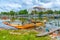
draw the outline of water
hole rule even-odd
[[[58,19],[53,19],[55,20],[51,19],[47,22],[46,22],[45,26],[46,25],[45,29],[51,31],[55,29],[60,27],[60,20]]]
[[[55,39],[60,40],[60,36],[56,36],[58,37]]]
[[[50,29],[49,30],[59,27],[60,27],[60,20],[56,19],[54,20],[53,19],[49,20],[46,24],[46,29]],[[16,29],[16,28],[3,24],[2,22],[6,20],[1,20],[0,18],[0,28],[11,29]],[[20,22],[19,21],[19,23],[20,23]]]
[[[51,23],[56,26],[60,27],[60,19],[53,19],[55,20],[50,20]]]
[[[49,23],[51,23],[51,25],[47,24],[46,23],[47,27],[45,27],[51,30],[52,28],[53,30],[60,27],[60,19],[56,19],[52,20],[53,19],[49,20]],[[56,40],[60,40],[60,36],[58,36],[57,35]],[[57,31],[56,31],[57,33],[59,32]]]
[[[0,20],[0,28],[9,29],[16,29],[16,28],[6,25],[2,23],[4,20]]]

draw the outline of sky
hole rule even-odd
[[[41,6],[45,8],[50,8],[55,10],[55,9],[59,10],[60,8],[60,0],[0,0],[0,12],[3,11],[8,11],[12,10],[17,11],[24,9],[28,9],[33,7],[36,6]]]

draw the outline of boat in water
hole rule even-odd
[[[37,27],[44,26],[44,23],[42,22],[34,22],[22,24],[20,23],[21,24],[17,24],[16,21],[14,25],[14,23],[10,23],[6,21],[7,22],[2,22],[5,24],[9,26],[10,26],[20,29],[26,29],[33,28]]]

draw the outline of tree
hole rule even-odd
[[[41,11],[40,10],[38,19],[41,19],[41,17],[44,13],[45,12]]]
[[[47,10],[46,13],[51,14],[53,14],[53,11],[51,10]]]
[[[59,9],[58,14],[60,14],[60,10]]]
[[[2,15],[8,15],[8,12],[1,12]]]
[[[60,9],[59,11],[55,10],[54,13],[55,14],[60,14]]]
[[[25,8],[25,10],[21,10],[20,9],[19,14],[28,14],[28,12]]]
[[[42,11],[40,11],[39,14],[40,15],[44,14],[44,12]]]
[[[13,15],[14,17],[15,13],[14,11],[10,11],[9,13],[12,17]]]

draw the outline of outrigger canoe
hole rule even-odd
[[[23,29],[34,28],[36,25],[36,27],[40,26],[44,26],[44,23],[40,22],[42,23],[37,23],[35,24],[33,23],[21,25],[13,24],[11,24],[7,22],[3,22],[4,24],[14,27],[19,29]]]

